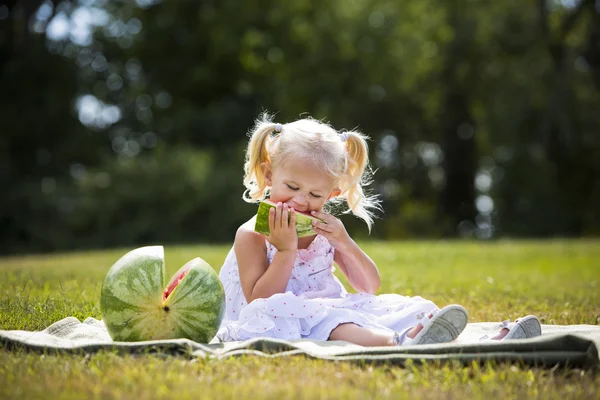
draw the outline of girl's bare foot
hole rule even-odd
[[[502,328],[499,333],[495,336],[490,339],[492,340],[501,340],[509,333],[509,329],[507,328]]]

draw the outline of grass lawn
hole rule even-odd
[[[573,369],[533,369],[518,365],[475,364],[466,366],[450,363],[400,367],[376,367],[339,362],[316,361],[303,357],[269,360],[248,356],[220,361],[196,360],[148,355],[120,356],[107,352],[89,356],[51,356],[0,349],[0,398],[104,398],[167,399],[268,398],[445,398],[449,399],[502,398],[599,399],[600,377],[599,372]],[[446,242],[362,243],[377,264],[382,277],[380,292],[424,296],[441,306],[451,303],[463,304],[470,312],[470,322],[497,321],[533,313],[545,324],[600,324],[600,240],[546,241]],[[74,316],[82,320],[89,316],[100,319],[99,298],[101,283],[109,267],[130,248],[106,251],[0,258],[0,329],[40,330],[63,317]],[[218,272],[229,246],[166,247],[167,279],[189,259],[199,256],[208,261]],[[347,281],[336,272],[348,288]]]

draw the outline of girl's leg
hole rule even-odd
[[[389,334],[377,333],[352,323],[344,323],[337,326],[331,333],[328,340],[341,340],[363,346],[393,346],[393,334]]]
[[[353,323],[345,323],[339,325],[332,331],[328,340],[341,340],[356,344],[363,346],[394,346],[393,334],[387,334],[374,332],[366,328],[364,328]],[[421,323],[407,331],[407,337],[413,338],[423,328]]]

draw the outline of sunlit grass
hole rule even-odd
[[[108,352],[87,356],[51,356],[1,349],[0,354],[0,398],[91,398],[212,398],[415,398],[597,398],[600,382],[597,372],[568,369],[531,369],[516,365],[486,365],[431,364],[401,368],[321,361],[300,357],[267,360],[249,356],[218,361],[144,355],[121,356]],[[470,321],[498,321],[531,313],[537,314],[545,324],[600,324],[600,241],[558,241],[502,241],[486,243],[456,242],[364,243],[364,247],[377,263],[382,277],[381,293],[392,292],[427,297],[440,305],[461,303],[470,311]],[[99,307],[100,286],[109,266],[129,249],[107,251],[4,258],[0,260],[0,329],[40,330],[66,316],[101,318]],[[218,270],[229,248],[214,246],[166,248],[167,278],[189,259],[200,255]]]

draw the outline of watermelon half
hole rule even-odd
[[[169,284],[165,286],[165,274],[164,251],[163,246],[148,246],[132,250],[119,259],[109,270],[102,285],[100,306],[103,320],[112,339],[116,341],[137,341],[179,338],[186,338],[203,343],[208,343],[215,335],[219,327],[225,311],[225,294],[222,284],[213,268],[199,257],[188,262],[174,275]]]
[[[269,209],[276,207],[277,204],[268,199],[267,199],[260,202],[256,217],[255,226],[255,231],[266,235],[270,235],[269,222]],[[325,222],[320,219],[313,216],[307,213],[296,211],[296,231],[298,237],[312,236],[318,234],[313,230],[312,221]]]

